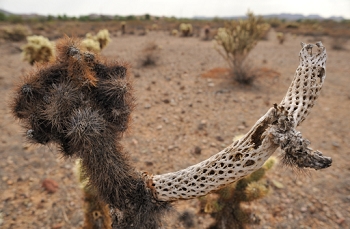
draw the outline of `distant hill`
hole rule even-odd
[[[0,13],[2,13],[6,15],[6,16],[11,15],[13,14],[9,12],[4,10],[0,9]]]
[[[341,21],[345,19],[343,17],[335,16],[334,16],[327,18],[322,17],[316,14],[312,15],[309,15],[305,16],[301,14],[297,14],[281,13],[282,14],[278,14],[260,15],[264,18],[274,18],[283,19],[289,21],[293,21],[303,19],[319,20],[323,20],[330,19],[336,21]],[[215,18],[226,19],[226,20],[243,19],[247,17],[245,16],[237,16],[217,17],[212,17],[200,16],[196,16],[192,18],[194,19],[201,20],[210,20]]]
[[[324,20],[328,19],[336,21],[340,21],[344,20],[344,18],[339,16],[334,16],[327,18],[322,17],[316,14],[312,15],[309,15],[305,16],[301,14],[297,14],[281,13],[282,14],[277,14],[261,15],[262,17],[267,18],[273,18],[284,19],[288,21],[293,21],[301,19],[323,20]],[[237,16],[217,17],[197,16],[195,16],[191,18],[197,20],[211,20],[215,18],[218,18],[227,20],[242,19],[247,17],[245,16]],[[19,16],[21,16],[25,18],[36,17],[45,17],[44,15],[32,14],[16,14]],[[88,15],[92,18],[97,18],[102,16],[108,18],[108,17],[112,18],[115,16],[111,15],[107,15],[92,14]],[[7,11],[0,9],[0,13],[3,13],[8,16],[8,15],[17,15]]]

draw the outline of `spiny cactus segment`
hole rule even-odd
[[[38,65],[36,69],[25,77],[23,84],[17,88],[12,106],[12,112],[22,123],[27,130],[26,135],[30,141],[41,144],[56,143],[65,157],[77,157],[81,159],[81,172],[89,181],[88,185],[93,187],[100,199],[110,206],[113,228],[128,228],[132,225],[136,228],[157,228],[160,223],[160,215],[169,208],[169,203],[157,201],[146,187],[143,177],[130,166],[122,147],[118,142],[127,129],[131,112],[134,106],[134,99],[126,65],[118,62],[109,62],[104,60],[95,53],[82,51],[79,41],[67,37],[57,42],[57,55],[55,60],[46,65]]]

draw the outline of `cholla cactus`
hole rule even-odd
[[[277,39],[279,42],[279,44],[283,44],[283,43],[285,39],[284,33],[280,32],[279,31],[276,35]]]
[[[191,35],[193,31],[193,28],[191,24],[187,23],[181,23],[179,27],[179,31],[181,32],[182,36],[186,37]]]
[[[98,41],[100,45],[100,49],[101,49],[105,48],[108,43],[109,43],[111,39],[110,38],[109,31],[106,29],[102,29],[104,30],[100,30],[97,34],[96,37],[95,37],[97,41]]]
[[[49,62],[53,57],[55,52],[53,43],[48,40],[49,39],[42,36],[28,36],[27,39],[28,43],[22,48],[22,52],[23,58],[24,60],[29,62],[32,66],[35,62]]]
[[[87,34],[85,39],[83,41],[82,39],[81,45],[86,48],[86,50],[93,52],[100,52],[101,48],[100,47],[100,43],[96,40],[94,38],[93,39],[89,33],[89,35]]]
[[[58,54],[53,62],[47,65],[39,65],[37,69],[25,77],[25,83],[18,88],[12,108],[14,115],[22,121],[27,130],[27,138],[34,143],[46,144],[52,142],[57,144],[66,158],[74,155],[81,159],[81,166],[82,172],[88,179],[89,185],[95,189],[98,197],[110,207],[112,212],[122,211],[122,219],[113,219],[117,216],[112,213],[112,218],[119,228],[128,228],[132,225],[136,228],[156,228],[160,219],[159,215],[165,212],[170,203],[157,201],[146,187],[142,176],[130,166],[121,146],[118,142],[128,126],[130,115],[134,105],[134,99],[131,93],[132,89],[127,70],[127,66],[116,62],[108,62],[103,60],[96,54],[82,51],[78,40],[66,38],[57,42]],[[103,167],[103,177],[101,172]]]
[[[96,36],[94,36],[90,33],[88,33],[86,34],[86,38],[81,42],[82,46],[86,48],[89,51],[95,52],[99,52],[101,50],[106,47],[106,46],[110,41],[111,40],[107,29],[105,29],[99,31]]]
[[[157,31],[159,29],[158,24],[152,24],[151,30],[153,31]]]
[[[17,25],[3,28],[1,32],[4,39],[12,41],[21,41],[25,39],[28,35],[31,35],[31,33],[29,29],[25,26],[20,24]]]
[[[123,21],[121,23],[121,30],[122,34],[126,34],[126,23],[127,22]]]
[[[219,28],[218,33],[215,39],[217,45],[216,48],[218,51],[225,59],[232,68],[234,67],[234,62],[239,59],[241,62],[245,59],[248,54],[256,45],[258,41],[264,33],[268,30],[269,26],[268,24],[263,22],[261,17],[256,17],[249,11],[247,20],[233,21],[226,24],[224,28]],[[222,46],[223,50],[218,47],[218,46]]]
[[[243,202],[250,202],[262,198],[268,194],[269,188],[265,179],[263,179],[267,171],[273,167],[276,162],[275,158],[271,156],[262,167],[248,176],[233,184],[229,185],[213,194],[208,195],[200,198],[201,208],[205,213],[210,213],[215,220],[214,224],[210,228],[222,229],[227,228],[234,228],[238,229],[245,228],[245,224],[258,223],[257,219],[252,217],[249,211],[242,209],[241,204]]]
[[[173,29],[171,32],[172,37],[173,36],[177,36],[178,34],[178,30],[177,29]]]

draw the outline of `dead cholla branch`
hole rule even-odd
[[[203,196],[228,184],[236,181],[248,175],[261,167],[266,160],[271,156],[280,145],[276,140],[274,136],[276,135],[278,139],[293,137],[289,132],[279,132],[274,128],[285,128],[282,130],[294,129],[305,120],[316,100],[322,88],[325,78],[325,66],[327,57],[325,48],[320,41],[315,45],[302,43],[302,48],[299,55],[300,63],[297,69],[293,80],[288,90],[286,95],[279,105],[271,108],[268,112],[257,121],[247,134],[217,154],[197,164],[176,172],[159,175],[155,175],[150,178],[151,182],[151,187],[158,199],[164,201],[170,201],[180,199],[190,199],[199,196]],[[298,153],[301,148],[295,147],[286,147],[285,142],[281,141],[283,147],[288,150],[288,154],[297,158],[301,156],[308,161],[303,164],[297,159],[289,160],[293,166],[318,169],[331,166],[331,159],[323,156],[319,153],[310,153],[307,149],[306,152]],[[284,117],[288,117],[287,122],[281,122]],[[316,52],[312,52],[312,47],[316,48]],[[282,134],[282,136],[274,134],[277,132]],[[297,141],[302,141],[299,137]],[[188,184],[192,184],[190,188]]]
[[[317,51],[312,53],[312,45],[302,44],[300,55],[300,64],[287,94],[279,106],[272,107],[264,116],[260,118],[247,134],[217,154],[206,160],[182,170],[170,173],[152,176],[138,171],[132,167],[120,141],[128,127],[131,113],[134,106],[134,100],[131,83],[128,73],[128,65],[115,61],[106,61],[94,53],[83,51],[79,40],[66,37],[56,43],[57,54],[54,60],[46,64],[38,64],[36,68],[25,77],[23,85],[17,86],[11,107],[13,115],[22,122],[27,131],[27,137],[34,143],[45,144],[56,143],[64,157],[76,157],[81,159],[81,171],[88,179],[88,185],[94,188],[99,199],[109,205],[113,228],[142,228],[146,229],[159,228],[161,224],[161,218],[170,208],[170,202],[181,199],[190,199],[205,195],[239,180],[261,168],[265,162],[275,151],[280,146],[285,150],[290,162],[298,166],[319,169],[331,166],[331,158],[323,157],[319,152],[313,153],[307,147],[307,142],[294,130],[307,116],[319,94],[325,78],[326,51],[321,43],[316,43]],[[154,44],[144,50],[153,52],[156,48]],[[293,140],[296,144],[289,145],[287,139]],[[251,188],[260,192],[256,186]]]
[[[281,115],[278,120],[276,125],[273,126],[269,131],[269,133],[273,138],[274,143],[279,145],[284,152],[283,157],[283,163],[290,166],[294,166],[298,168],[312,168],[317,170],[329,167],[333,160],[329,157],[323,156],[321,152],[317,151],[313,151],[307,147],[311,144],[307,139],[303,139],[301,133],[293,128],[294,122],[292,118],[285,115]]]

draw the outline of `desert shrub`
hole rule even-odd
[[[38,36],[34,35],[35,36],[28,36],[27,39],[28,43],[24,46],[23,45],[22,51],[23,59],[28,62],[32,65],[36,62],[49,62],[51,58],[55,57],[54,56],[54,46],[52,42],[50,42],[48,38],[42,36]]]
[[[331,48],[334,50],[343,50],[347,49],[345,47],[345,43],[346,45],[347,40],[346,38],[338,37],[333,37],[331,41]]]
[[[277,32],[276,36],[279,43],[279,44],[283,44],[285,39],[284,33],[280,32]]]
[[[287,23],[285,26],[285,28],[292,29],[298,29],[299,28],[299,24],[296,22],[289,22],[291,23]]]
[[[28,35],[30,35],[30,32],[28,28],[22,25],[19,24],[14,26],[8,27],[2,30],[2,37],[7,40],[14,41],[20,41],[25,40]]]
[[[142,51],[141,57],[140,59],[140,63],[142,67],[152,66],[156,65],[159,58],[159,53],[160,49],[158,45],[154,42],[149,42]]]
[[[179,27],[179,31],[180,31],[182,36],[186,37],[192,35],[193,29],[192,25],[188,23],[181,23]]]
[[[265,162],[265,163],[262,167],[250,175],[211,194],[200,198],[201,207],[201,211],[210,214],[215,220],[214,224],[209,227],[212,228],[219,229],[230,228],[241,229],[246,228],[246,225],[251,224],[258,224],[259,220],[257,216],[252,217],[251,211],[242,208],[242,203],[248,203],[266,196],[269,192],[269,186],[265,176],[266,172],[272,168],[276,162],[276,158],[272,157]]]
[[[225,28],[219,28],[217,36],[215,38],[216,48],[220,55],[222,55],[229,65],[232,70],[233,78],[238,82],[244,84],[248,84],[252,83],[252,76],[249,80],[245,78],[248,77],[249,79],[249,72],[245,71],[244,62],[246,58],[249,53],[256,45],[258,41],[265,33],[269,29],[269,25],[263,22],[262,17],[255,17],[252,12],[248,12],[248,17],[246,20],[234,21],[225,24]]]

